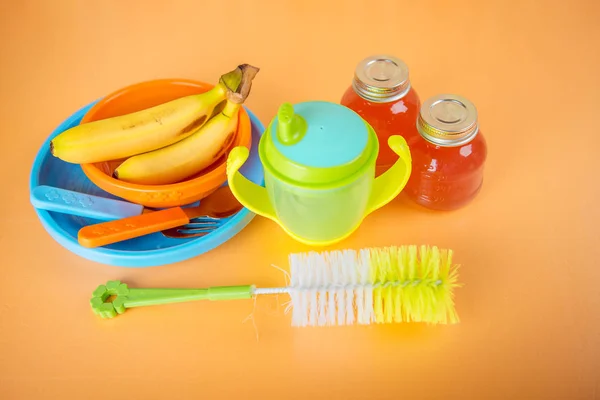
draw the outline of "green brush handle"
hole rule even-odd
[[[127,308],[165,304],[199,300],[209,300],[213,301],[224,300],[251,299],[253,294],[253,286],[249,285],[214,287],[201,289],[174,289],[164,288],[150,289],[142,288],[138,289],[132,288],[128,288],[127,284],[116,281],[110,281],[105,285],[100,285],[93,293],[90,302],[93,312],[103,318],[110,318],[114,317],[118,314],[123,314]],[[111,303],[106,301],[110,296],[115,296]]]

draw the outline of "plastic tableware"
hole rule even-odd
[[[162,208],[179,206],[195,202],[209,195],[226,181],[226,154],[209,167],[194,177],[178,183],[166,185],[144,185],[125,182],[112,177],[113,172],[123,160],[82,165],[83,171],[91,181],[104,190],[114,195],[129,201],[149,207],[155,207]],[[207,83],[192,80],[178,79],[159,79],[139,83],[125,87],[105,97],[88,110],[80,122],[88,122],[137,111],[188,95],[205,92],[214,86]],[[251,124],[246,110],[242,107],[237,131],[230,148],[241,145],[249,148],[251,144]]]
[[[252,211],[275,221],[292,237],[301,242],[311,245],[329,245],[343,240],[356,230],[367,215],[391,201],[405,186],[411,171],[411,156],[405,139],[398,135],[389,137],[388,144],[399,157],[395,164],[379,177],[375,178],[375,163],[378,155],[379,145],[377,137],[371,126],[355,112],[344,106],[329,102],[313,101],[293,105],[286,103],[280,107],[278,114],[260,140],[259,155],[265,169],[266,189],[252,183],[237,171],[248,158],[248,150],[242,147],[235,147],[229,154],[227,174],[230,188],[241,203]]]
[[[142,214],[148,211],[144,206],[129,202],[115,199],[88,194],[46,185],[41,185],[32,189],[30,196],[30,200],[33,206],[40,209],[82,217],[107,221],[120,219]]]
[[[123,267],[148,267],[165,265],[189,259],[202,254],[215,248],[236,235],[251,221],[255,214],[245,208],[223,222],[222,226],[205,236],[186,239],[176,239],[168,238],[159,233],[148,235],[98,248],[85,248],[79,245],[77,238],[78,231],[84,226],[98,222],[97,220],[34,208],[41,223],[50,236],[66,249],[86,259],[104,264]],[[50,140],[63,131],[77,124],[95,103],[94,102],[77,111],[58,126],[44,142],[33,163],[30,178],[30,191],[41,185],[52,186],[87,194],[116,199],[117,197],[102,190],[92,183],[86,176],[79,165],[67,163],[52,156],[49,151]],[[258,156],[258,145],[264,126],[250,110],[246,109],[251,121],[252,131],[252,144],[250,150],[250,158],[243,168],[244,174],[253,182],[259,185],[264,185],[263,169]]]
[[[201,201],[199,206],[193,207],[175,207],[116,220],[103,222],[83,227],[78,233],[78,242],[85,247],[98,247],[142,236],[185,225],[200,217],[205,217],[214,219],[208,223],[201,223],[205,229],[215,230],[219,227],[218,221],[229,217],[240,211],[243,207],[233,195],[227,186],[223,186]]]

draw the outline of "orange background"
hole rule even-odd
[[[598,142],[600,3],[596,1],[366,1],[147,1],[19,0],[0,4],[0,107],[3,190],[0,289],[0,399],[210,398],[453,399],[594,399],[600,397],[600,281]],[[366,220],[359,232],[335,248],[421,243],[453,248],[465,287],[457,291],[457,307],[463,322],[456,326],[427,327],[414,325],[295,329],[274,297],[242,302],[198,302],[132,310],[112,321],[94,317],[87,302],[95,286],[108,280],[120,279],[134,287],[202,286],[236,284],[281,285],[284,277],[271,264],[286,267],[288,253],[309,250],[285,235],[274,223],[258,217],[232,241],[200,257],[174,265],[144,269],[117,268],[89,262],[63,249],[45,233],[28,201],[28,179],[33,158],[46,136],[77,108],[124,85],[155,78],[180,77],[212,81],[238,63],[247,62],[261,67],[247,104],[266,125],[283,101],[339,100],[359,59],[377,52],[390,52],[408,62],[414,87],[423,98],[442,92],[458,92],[475,102],[490,150],[483,191],[472,205],[453,213],[430,213],[411,205],[402,196]],[[253,312],[259,339],[251,321],[243,320]]]

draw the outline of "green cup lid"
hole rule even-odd
[[[277,115],[271,122],[260,143],[259,154],[264,166],[281,179],[300,186],[336,184],[340,180],[350,179],[376,158],[378,150],[378,140],[372,128],[356,113],[343,105],[322,101],[311,101],[293,105],[289,103],[282,104]]]

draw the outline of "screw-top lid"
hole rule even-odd
[[[401,60],[395,57],[387,55],[375,55],[366,58],[357,65],[352,85],[356,93],[367,100],[374,102],[387,102],[396,100],[406,95],[410,89],[409,71],[407,65]]]
[[[421,106],[420,113],[417,123],[418,130],[422,137],[435,144],[442,146],[457,146],[469,142],[478,132],[478,117],[476,108],[469,100],[461,96],[452,94],[441,94],[427,99]]]
[[[285,102],[280,108],[278,114],[271,122],[259,145],[259,153],[264,166],[280,179],[290,181],[297,185],[313,185],[328,184],[351,177],[365,167],[372,158],[376,157],[378,149],[378,141],[373,129],[354,111],[344,106],[335,103],[320,101],[313,101],[292,105]]]

